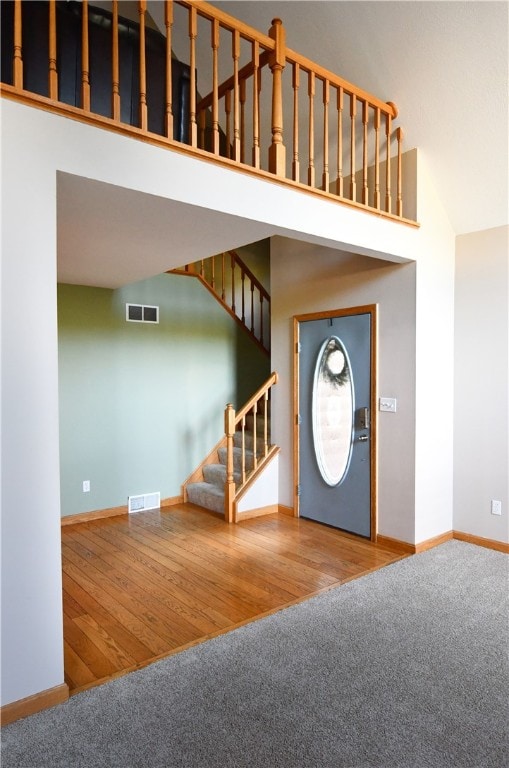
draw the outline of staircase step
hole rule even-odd
[[[257,434],[263,434],[264,429],[264,425],[263,410],[257,414],[256,422],[257,428]],[[249,412],[246,416],[245,422],[247,430],[253,431],[254,427],[254,416],[252,412]],[[268,414],[269,428],[270,426],[270,407],[268,409]],[[270,406],[270,401],[268,405]]]
[[[233,454],[234,472],[241,472],[242,467],[241,463],[242,455],[242,450],[238,447],[233,447]],[[245,467],[246,471],[252,470],[254,465],[254,457],[252,451],[245,450]],[[227,451],[226,446],[218,449],[219,458],[222,464],[226,465],[226,461]]]
[[[244,435],[244,439],[245,445],[246,450],[253,451],[254,443],[254,438],[253,433],[249,431],[245,431]],[[234,440],[234,446],[240,448],[242,445],[242,433],[239,431],[234,434],[233,442]],[[263,445],[263,435],[257,434],[257,448],[259,454],[260,449]]]
[[[188,501],[197,505],[218,513],[224,514],[224,489],[219,489],[216,485],[206,482],[199,482],[197,483],[192,483],[187,486],[187,495]]]
[[[225,464],[210,464],[203,467],[203,474],[204,480],[208,483],[215,485],[219,488],[224,491],[224,485],[226,481],[226,468]],[[234,472],[234,481],[236,485],[239,485],[241,480],[241,476],[239,472]]]

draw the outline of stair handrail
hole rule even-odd
[[[398,109],[286,46],[285,27],[280,19],[273,19],[267,35],[202,0],[164,0],[166,54],[160,66],[164,84],[164,101],[157,100],[157,110],[162,109],[162,129],[155,121],[149,130],[152,109],[147,77],[148,0],[139,0],[139,44],[137,51],[139,86],[137,101],[138,122],[123,122],[120,102],[121,58],[119,54],[119,10],[117,1],[111,1],[111,110],[109,116],[92,111],[91,59],[89,53],[89,0],[77,5],[82,9],[80,41],[81,59],[75,75],[81,83],[79,100],[63,101],[59,82],[64,64],[58,44],[58,7],[56,0],[48,0],[48,94],[27,90],[24,61],[29,38],[22,35],[22,10],[31,6],[28,0],[14,0],[12,19],[7,26],[2,15],[2,30],[8,27],[12,61],[7,80],[0,88],[3,96],[167,148],[175,148],[202,157],[214,156],[229,167],[237,165],[264,178],[276,176],[278,181],[390,219],[414,225],[418,224],[403,216],[403,130],[392,126]],[[174,139],[172,34],[185,28],[189,41],[189,54],[185,64],[189,70],[188,126],[185,133]],[[201,20],[210,28],[209,44],[212,56],[211,91],[200,102],[197,92],[197,50],[203,39]],[[231,36],[230,76],[220,85],[219,79],[221,30]],[[315,168],[315,124],[324,130],[320,140],[321,174]],[[270,98],[262,97],[262,69],[269,68]],[[290,128],[283,127],[283,115],[291,112],[294,102]],[[301,154],[307,158],[307,173],[301,171]],[[183,8],[185,20],[175,14],[176,7]],[[284,68],[291,69],[291,77],[283,77]],[[224,119],[218,106],[224,100]],[[337,166],[331,173],[331,154]],[[246,64],[244,58],[247,47],[251,50]],[[261,127],[269,127],[266,138]],[[286,154],[293,153],[287,164]]]
[[[270,456],[269,433],[269,422],[268,405],[271,389],[278,381],[278,372],[273,372],[266,382],[260,387],[241,409],[236,412],[232,404],[227,404],[224,415],[226,447],[225,520],[230,523],[234,521],[234,504],[236,496],[240,493],[246,484],[261,467]],[[246,415],[252,411],[254,415],[253,436],[253,469],[247,473],[245,439]],[[236,486],[234,475],[234,436],[240,426],[241,434],[241,482]],[[259,456],[257,442],[257,425],[258,405],[262,402],[263,446]]]
[[[222,305],[229,314],[241,325],[266,354],[270,354],[270,315],[271,299],[268,291],[245,263],[236,251],[230,250],[195,262],[187,264],[180,268],[169,270],[170,273],[197,277],[203,284]],[[247,322],[246,313],[245,276],[250,282],[251,303],[249,315],[250,323]],[[240,269],[240,301],[237,302],[238,296],[235,289],[235,265]],[[215,259],[222,258],[221,277],[216,279]],[[254,289],[258,291],[259,317],[255,310]],[[232,276],[227,279],[226,272],[226,265],[228,261]],[[227,296],[226,287],[231,294],[231,301]],[[264,301],[267,308],[265,313],[264,308]],[[210,263],[210,269],[206,268]],[[264,325],[264,315],[266,322]]]

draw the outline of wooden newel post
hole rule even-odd
[[[227,453],[225,491],[225,504],[224,513],[225,521],[229,523],[233,523],[233,509],[235,494],[234,469],[233,456],[233,439],[235,432],[235,410],[231,403],[226,406],[225,413],[225,429]]]
[[[282,72],[286,63],[285,40],[285,31],[281,20],[276,18],[273,22],[268,34],[275,42],[275,47],[270,56],[269,65],[273,76],[272,89],[272,141],[269,151],[269,171],[283,178],[286,174],[286,152],[283,140],[283,116],[282,93]]]

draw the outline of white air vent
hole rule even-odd
[[[159,307],[157,306],[134,304],[126,303],[126,320],[129,322],[152,323],[159,323]]]
[[[140,511],[144,511],[160,507],[160,491],[148,494],[132,496],[128,496],[128,512],[131,513]]]

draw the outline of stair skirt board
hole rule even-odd
[[[274,514],[279,512],[279,504],[272,504],[264,507],[260,507],[255,509],[249,510],[242,512],[236,512],[235,517],[235,522],[239,522],[256,517]]]

